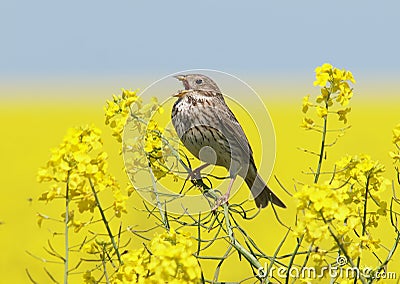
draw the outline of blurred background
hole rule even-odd
[[[51,228],[37,228],[36,212],[58,212],[37,201],[38,196],[46,189],[46,185],[36,183],[36,170],[45,163],[50,154],[50,149],[60,143],[68,127],[89,123],[103,126],[104,120],[103,106],[112,93],[118,94],[121,88],[143,90],[156,80],[174,73],[190,69],[213,69],[233,74],[251,86],[266,104],[275,127],[277,153],[273,174],[278,176],[289,188],[293,188],[293,178],[308,180],[301,172],[316,164],[315,158],[307,156],[295,148],[317,146],[320,137],[306,133],[299,128],[302,119],[301,98],[308,94],[317,94],[318,89],[313,86],[314,68],[326,62],[352,71],[357,81],[349,118],[352,127],[329,156],[332,162],[346,154],[368,153],[386,165],[389,179],[395,176],[387,153],[391,150],[391,130],[400,120],[399,113],[400,39],[398,35],[400,2],[396,1],[257,1],[238,3],[230,1],[116,1],[16,1],[3,1],[0,10],[0,99],[1,142],[0,209],[0,274],[5,282],[29,283],[25,273],[26,267],[40,283],[46,283],[42,263],[28,255],[26,251],[40,255],[47,240],[52,232]],[[262,244],[272,252],[280,240],[273,240],[269,228],[276,224],[270,211],[264,211],[258,222],[248,226]],[[110,170],[122,181],[127,180],[120,169],[122,164],[118,146],[112,139],[109,130],[104,127],[105,146],[110,155]],[[290,208],[283,213],[284,220],[292,223],[295,205],[283,191],[276,190]],[[225,280],[232,281],[250,273],[247,267],[243,271],[221,274]],[[273,188],[280,188],[272,178],[269,183]],[[272,223],[267,226],[258,226],[267,220]],[[132,219],[132,224],[145,221]]]

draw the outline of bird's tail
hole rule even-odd
[[[256,206],[259,208],[264,208],[269,204],[267,203],[271,202],[277,206],[284,208],[286,208],[285,204],[272,192],[263,180],[259,175],[257,172],[255,179],[254,175],[248,174],[245,179],[245,181],[247,185],[251,191],[253,196],[255,200]]]

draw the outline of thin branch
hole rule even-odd
[[[69,261],[69,223],[69,205],[70,201],[69,192],[69,184],[70,170],[68,173],[66,184],[65,205],[65,212],[64,229],[65,233],[64,238],[65,253],[64,266],[64,284],[67,284],[68,282]]]
[[[34,284],[38,284],[38,282],[34,280],[30,274],[28,269],[25,269],[25,271],[30,281]]]
[[[88,178],[93,194],[95,198],[96,204],[98,208],[102,218],[102,220],[105,226],[109,237],[112,243],[113,247],[118,259],[120,265],[122,265],[122,261],[120,253],[115,241],[115,239],[112,233],[110,228],[109,223],[105,215],[104,211],[101,206],[100,201],[97,194],[93,183],[91,179],[89,178]]]

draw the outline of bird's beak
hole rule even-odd
[[[191,90],[190,89],[187,79],[187,76],[185,75],[175,75],[177,76],[172,76],[182,82],[185,88],[185,90],[178,91],[177,93],[172,96],[180,98],[182,97]]]
[[[178,80],[183,82],[184,81],[186,80],[186,76],[184,75],[175,75],[177,76],[172,76],[177,79],[178,79]]]

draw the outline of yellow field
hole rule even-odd
[[[37,169],[45,163],[49,156],[49,150],[60,143],[68,127],[88,123],[93,123],[102,128],[105,147],[110,157],[110,170],[124,186],[127,180],[122,171],[122,158],[118,155],[119,147],[111,136],[111,131],[104,126],[103,104],[106,97],[95,96],[96,91],[83,98],[76,97],[72,99],[42,98],[38,101],[32,99],[14,100],[10,98],[0,105],[0,119],[2,127],[2,140],[0,150],[1,161],[0,197],[0,267],[1,283],[30,283],[24,269],[28,269],[33,278],[40,283],[50,283],[43,268],[45,264],[27,254],[27,251],[37,256],[48,257],[43,249],[49,239],[59,242],[60,237],[52,236],[55,230],[60,231],[62,227],[53,228],[50,222],[38,228],[36,214],[40,212],[58,217],[63,210],[63,202],[46,205],[37,200],[39,195],[48,188],[46,184],[37,184],[36,179]],[[349,116],[349,122],[352,126],[333,148],[328,150],[328,160],[326,170],[335,161],[346,154],[367,153],[384,164],[387,170],[386,178],[395,178],[393,167],[388,152],[394,148],[391,141],[393,127],[400,122],[399,109],[399,99],[394,97],[376,100],[356,95],[351,103],[352,111]],[[301,112],[301,98],[304,94],[295,97],[285,91],[271,98],[263,98],[270,112],[275,127],[277,154],[273,172],[289,190],[293,192],[293,179],[310,182],[312,178],[301,173],[316,165],[316,158],[298,150],[297,147],[312,149],[318,149],[320,138],[318,134],[306,132],[299,127],[303,116]],[[246,230],[268,254],[272,254],[286,231],[275,221],[271,209],[266,209],[255,220],[245,223]],[[251,274],[248,264],[243,261],[238,269],[236,255],[224,265],[220,276],[220,280],[235,281]],[[279,211],[282,219],[286,224],[293,225],[296,203],[280,189],[276,181],[272,177],[269,181],[270,187],[284,200],[289,209]],[[147,222],[141,214],[130,213],[124,220],[123,226],[138,224],[145,226]],[[379,234],[383,243],[391,244],[394,235],[390,227],[385,228],[391,231],[382,230]],[[62,264],[46,264],[47,268],[61,281],[62,277]],[[397,272],[400,278],[400,260],[398,252],[394,257],[394,262],[389,265],[388,270]],[[215,270],[216,262],[210,262],[205,270],[209,272]],[[133,238],[133,247],[141,246],[142,240]],[[244,187],[236,198],[248,197]],[[71,283],[79,283],[82,277],[71,277]],[[133,195],[138,200],[131,200],[129,204],[140,204],[139,196]],[[287,245],[284,250],[289,253],[293,246]],[[253,146],[256,153],[260,151],[260,146]],[[151,221],[146,226],[152,226],[155,221]],[[389,222],[382,218],[379,222]]]

